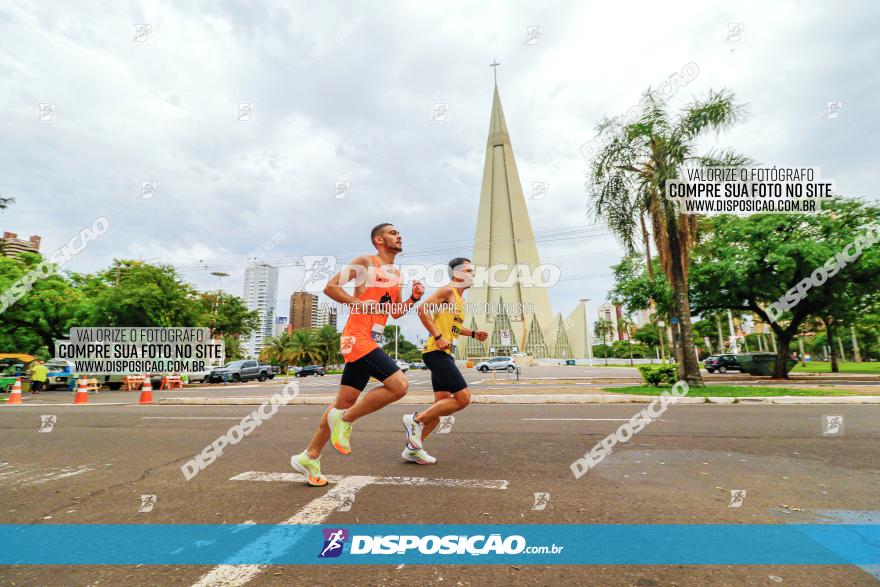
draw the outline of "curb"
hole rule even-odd
[[[479,404],[617,404],[650,403],[660,396],[613,394],[551,394],[547,395],[472,395],[472,403]],[[738,404],[751,405],[756,404],[771,405],[862,404],[880,404],[880,396],[779,396],[773,397],[683,397],[673,403],[680,404]],[[161,405],[259,405],[268,401],[270,397],[180,397],[178,398],[160,398],[157,403]],[[310,395],[293,398],[287,405],[329,405],[336,396],[322,396]],[[432,396],[422,395],[408,395],[394,403],[406,405],[423,405],[432,403]]]

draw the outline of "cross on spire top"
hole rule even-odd
[[[494,78],[495,85],[497,86],[497,68],[500,64],[497,60],[493,59],[493,63],[489,65],[493,68]]]

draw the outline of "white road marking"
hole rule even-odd
[[[320,524],[339,507],[343,495],[353,495],[362,488],[372,484],[382,485],[437,486],[464,488],[507,489],[509,481],[501,480],[435,479],[415,477],[328,476],[328,480],[337,484],[325,494],[313,500],[280,525],[297,525]],[[270,565],[252,564],[220,564],[202,577],[192,587],[237,587],[245,584]],[[268,532],[238,552],[233,558],[270,558],[280,555],[296,541],[298,536],[283,528],[276,528]],[[229,480],[305,482],[303,475],[291,473],[267,473],[251,471],[234,476]]]
[[[332,489],[322,496],[314,499],[290,518],[280,524],[284,525],[320,524],[339,507],[342,493],[352,495],[373,481],[374,477],[364,476],[349,476],[344,478]],[[269,565],[249,564],[245,565],[219,565],[201,577],[193,587],[233,587],[243,585],[247,583]],[[292,543],[290,532],[285,529],[272,529],[237,553],[235,557],[245,557],[270,558],[274,555],[281,555]]]
[[[522,418],[523,421],[618,421],[623,422],[632,420],[632,418]],[[649,421],[666,421],[662,419],[650,420]],[[639,420],[648,420],[646,419],[640,418]]]
[[[47,476],[40,480],[28,484],[33,485],[40,484],[73,476],[81,474],[91,470],[93,470],[89,467],[83,467],[77,470],[64,472],[60,474]]]
[[[82,466],[74,469],[69,467],[63,468],[52,468],[43,470],[33,469],[25,467],[20,469],[10,468],[8,464],[4,464],[0,473],[0,483],[12,485],[21,485],[25,486],[41,484],[78,475],[94,469],[90,467]]]
[[[440,478],[408,477],[373,477],[372,484],[379,485],[407,485],[420,487],[433,486],[464,488],[495,489],[508,489],[509,480],[444,479]],[[301,474],[295,473],[272,473],[251,471],[234,476],[230,480],[246,481],[305,482],[305,478]],[[332,483],[341,483],[349,477],[345,476],[327,475],[328,480]]]

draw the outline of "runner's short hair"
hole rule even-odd
[[[455,269],[462,265],[466,263],[472,263],[469,259],[462,257],[458,257],[451,260],[448,265],[449,269],[449,273],[451,277],[454,277],[454,273]]]
[[[373,242],[376,236],[377,236],[382,232],[385,227],[392,226],[392,223],[381,223],[373,228],[371,231],[371,242]]]

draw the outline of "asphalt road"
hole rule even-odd
[[[625,367],[574,367],[537,366],[525,368],[521,376],[523,380],[517,383],[516,374],[500,372],[484,374],[467,368],[461,370],[473,392],[485,394],[500,393],[539,393],[552,387],[554,393],[599,393],[604,387],[641,384],[641,379],[636,369]],[[283,381],[282,377],[263,383],[253,381],[240,384],[210,384],[155,392],[154,397],[252,396],[267,397],[278,391]],[[300,393],[306,395],[336,395],[341,377],[337,374],[320,377],[290,378],[300,386]],[[736,373],[721,374],[709,374],[704,371],[703,376],[707,384],[742,385],[775,385],[765,379]],[[409,370],[407,374],[412,394],[430,394],[432,390],[429,370]],[[89,403],[128,403],[137,401],[139,392],[103,392],[89,395]],[[72,401],[72,393],[60,391],[49,391],[37,396],[25,394],[25,403],[44,404],[67,403]],[[850,375],[826,380],[838,385],[863,388],[876,385],[880,390],[880,379],[869,376]],[[785,385],[816,386],[816,376],[800,375]],[[593,378],[587,381],[577,381],[578,378]]]
[[[880,508],[880,406],[676,406],[578,481],[568,466],[638,409],[631,405],[476,405],[459,414],[449,433],[430,437],[425,445],[440,461],[432,467],[401,462],[403,406],[391,406],[356,423],[352,454],[343,458],[330,448],[322,459],[325,474],[510,481],[506,489],[385,485],[368,485],[359,491],[350,512],[332,511],[323,524],[392,523],[590,524],[615,523],[779,523],[797,518],[809,521],[828,511],[877,512]],[[228,429],[254,406],[129,406],[92,404],[0,409],[0,522],[18,524],[93,523],[280,523],[329,491],[289,481],[231,480],[247,472],[290,473],[289,457],[304,448],[322,409],[318,406],[288,406],[187,483],[179,466]],[[320,567],[275,566],[254,574],[248,585],[504,584],[527,585],[872,585],[877,580],[860,568],[839,566],[525,566],[482,566],[371,566]],[[192,585],[212,570],[211,566],[0,567],[1,585]],[[845,426],[842,436],[822,436],[820,422],[826,413],[843,414]],[[741,508],[729,508],[731,488],[748,491]],[[535,492],[551,494],[545,511],[532,511]],[[157,495],[153,511],[140,513],[141,495]],[[51,432],[39,432],[44,415],[56,416]]]

